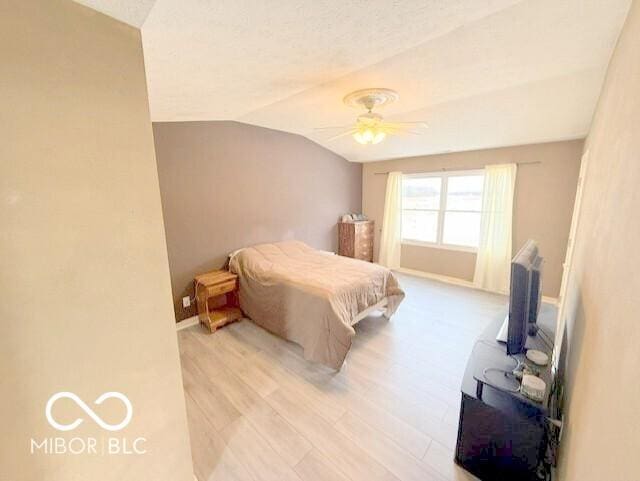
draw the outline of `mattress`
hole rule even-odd
[[[388,269],[375,264],[335,255],[314,249],[299,241],[286,241],[277,243],[263,244],[239,250],[230,255],[229,269],[239,276],[239,293],[240,307],[253,322],[279,336],[302,346],[306,359],[324,364],[335,369],[340,368],[351,346],[355,333],[352,324],[362,318],[360,314],[374,307],[384,307],[387,318],[393,314],[404,297],[395,275]]]

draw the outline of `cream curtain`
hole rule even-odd
[[[510,277],[510,263],[512,255],[512,231],[513,203],[517,168],[517,164],[486,165],[485,172],[479,247],[478,247],[474,279],[474,283],[476,287],[494,292],[507,293],[509,289]]]
[[[392,269],[396,269],[400,267],[401,246],[401,228],[402,206],[402,172],[389,172],[387,180],[383,220],[382,227],[382,233],[380,243],[379,258],[378,262],[383,265]]]

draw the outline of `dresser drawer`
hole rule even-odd
[[[373,235],[368,232],[366,232],[361,234],[356,238],[359,239],[361,241],[370,241],[373,239]]]
[[[372,250],[372,246],[373,247],[371,242],[367,242],[363,241],[357,245],[356,250],[358,252],[367,252],[370,250]]]
[[[356,231],[357,236],[364,237],[370,237],[373,233],[373,225],[374,224],[370,223],[363,224],[365,223],[358,225],[357,224]]]
[[[360,242],[356,247],[355,257],[361,260],[372,261],[373,247],[372,242]]]

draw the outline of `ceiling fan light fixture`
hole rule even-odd
[[[364,145],[369,143],[368,136],[369,135],[365,135],[369,133],[368,131],[363,131],[365,132],[356,132],[353,134],[353,138],[359,143]]]
[[[386,133],[376,128],[368,127],[364,127],[358,131],[353,134],[353,138],[359,143],[364,145],[369,144],[377,144],[383,141],[386,137]]]
[[[377,144],[383,141],[386,137],[386,133],[381,131],[376,134],[372,142],[373,144]]]

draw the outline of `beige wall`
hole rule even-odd
[[[253,244],[295,238],[321,249],[336,250],[337,238],[336,222],[342,213],[361,210],[361,165],[352,163],[301,136],[234,122],[170,122],[153,124],[176,316],[180,320],[195,314],[194,306],[183,310],[181,297],[193,294],[193,279],[195,275],[223,266],[230,251]]]
[[[640,3],[636,0],[631,7],[630,13],[611,62],[587,142],[588,161],[574,255],[566,294],[569,337],[568,404],[566,437],[563,441],[559,479],[566,481],[627,481],[640,479],[637,457],[640,444],[640,388],[638,372],[640,368],[640,248],[640,62]]]
[[[466,170],[483,168],[487,164],[519,162],[516,186],[514,212],[514,235],[513,242],[514,254],[530,237],[538,241],[545,262],[543,278],[543,290],[545,295],[553,297],[558,296],[579,170],[583,140],[568,141],[417,157],[363,164],[363,212],[375,220],[377,225],[375,248],[377,253],[381,222],[383,217],[386,176],[374,173],[397,170],[407,172],[432,172],[445,168],[451,170]],[[471,281],[474,273],[476,255],[472,253],[419,246],[403,245],[401,267],[424,271]]]
[[[0,144],[0,290],[2,294],[0,332],[0,408],[3,434],[0,438],[0,479],[34,481],[91,480],[148,480],[193,481],[176,337],[171,306],[170,284],[139,31],[72,2],[59,0],[6,0],[0,3],[0,57],[2,61],[0,83],[2,140]],[[127,438],[146,437],[146,455],[60,455],[30,454],[30,438],[64,437]],[[79,417],[85,420],[75,431],[55,431],[44,418],[45,405],[52,393],[73,391],[109,423],[119,423],[125,411],[121,402],[112,399],[97,407],[93,401],[104,392],[119,391],[126,395],[133,405],[133,417],[126,429],[113,433],[103,430],[71,401],[62,399],[54,408],[55,419],[66,424]]]

